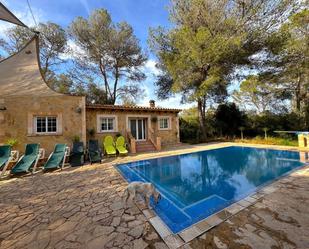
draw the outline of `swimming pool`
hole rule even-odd
[[[235,146],[221,148],[192,153],[146,160],[117,165],[117,168],[128,181],[139,181],[152,182],[164,197],[154,209],[159,217],[163,220],[173,233],[177,233],[197,222],[211,215],[257,191],[257,189],[288,172],[304,165],[300,160],[299,152]]]

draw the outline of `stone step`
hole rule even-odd
[[[149,141],[139,141],[141,142],[137,142],[136,145],[136,151],[139,152],[145,152],[156,151],[156,150],[153,144]]]

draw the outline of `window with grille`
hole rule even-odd
[[[39,134],[42,133],[56,133],[57,131],[57,117],[55,116],[38,116],[36,117],[35,118],[35,132]]]
[[[163,130],[170,129],[170,121],[169,117],[160,117],[159,120],[159,129]]]
[[[104,118],[101,118],[101,131],[111,131],[111,132],[115,130],[115,118],[111,117],[110,118],[108,117]]]

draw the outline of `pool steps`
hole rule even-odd
[[[138,208],[142,211],[144,215],[170,249],[185,248],[191,248],[187,243],[195,238],[200,236],[209,230],[220,224],[239,212],[253,205],[260,199],[264,197],[265,195],[270,194],[279,189],[278,184],[290,182],[290,179],[286,179],[289,177],[285,177],[263,188],[239,201],[234,203],[220,211],[193,225],[187,228],[176,234],[173,234],[170,230],[165,224],[160,217],[156,215],[154,211],[147,208],[145,208],[145,203],[141,202],[136,203]]]

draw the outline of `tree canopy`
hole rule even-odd
[[[309,9],[305,9],[290,16],[289,20],[283,24],[281,28],[271,36],[268,41],[267,47],[269,55],[263,66],[267,69],[261,73],[261,76],[281,87],[282,91],[289,92],[292,100],[294,110],[303,115],[309,103],[309,23]]]
[[[178,93],[182,94],[184,102],[197,102],[201,130],[204,138],[206,137],[205,111],[208,103],[222,102],[227,93],[227,87],[235,74],[235,70],[243,66],[249,67],[253,64],[252,56],[262,51],[268,38],[284,21],[283,17],[293,10],[293,1],[263,1],[259,0],[243,1],[231,1],[221,0],[217,1],[205,0],[173,0],[170,15],[175,27],[167,31],[160,27],[150,30],[149,43],[152,50],[156,55],[159,61],[158,66],[162,72],[156,83],[159,97],[167,97],[171,94]]]
[[[113,23],[109,13],[104,9],[97,9],[86,19],[82,17],[77,17],[70,26],[70,31],[71,37],[74,41],[83,51],[75,54],[75,59],[77,70],[74,75],[84,75],[91,74],[94,80],[100,79],[104,91],[105,103],[114,104],[118,98],[130,97],[134,99],[143,96],[141,88],[137,83],[146,78],[142,68],[147,59],[140,46],[138,40],[134,34],[131,26],[127,22]],[[126,84],[123,84],[122,80],[126,81]]]

